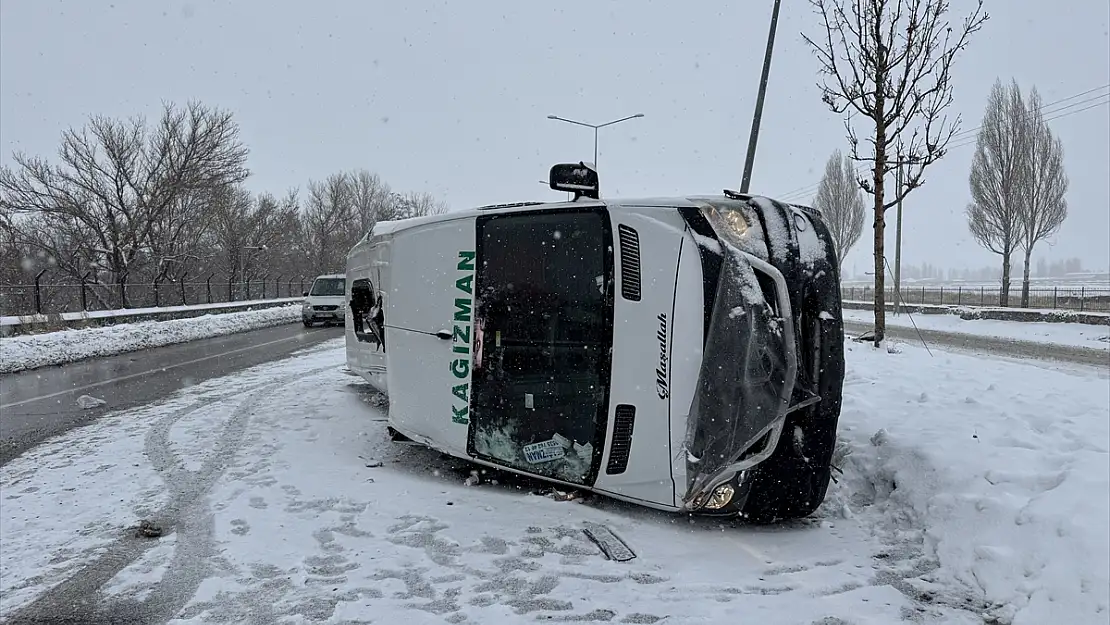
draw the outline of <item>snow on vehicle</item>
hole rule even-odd
[[[575,193],[574,201],[500,205],[377,224],[348,254],[347,366],[389,396],[389,426],[395,439],[428,446],[471,462],[668,511],[741,516],[762,523],[808,515],[822,503],[828,486],[844,376],[843,337],[837,261],[829,232],[816,210],[729,191],[721,195],[638,200],[600,199],[596,171],[582,163],[552,167],[550,188]]]
[[[305,298],[302,304],[302,322],[306,328],[317,322],[330,323],[343,323],[346,315],[344,308],[347,301],[345,296],[346,284],[346,278],[344,274],[330,274],[316,277],[311,285],[310,290],[304,293]]]

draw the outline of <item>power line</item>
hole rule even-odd
[[[1078,102],[1072,106],[1079,106],[1083,104],[1097,100],[1102,100],[1083,107],[1068,111],[1067,109],[1072,107],[1064,107],[1047,113],[1052,117],[1046,117],[1042,120],[1046,122],[1065,117],[1110,103],[1110,94],[1103,95]],[[968,140],[961,141],[956,145],[948,149],[953,149],[970,145],[974,145],[977,141],[977,137],[973,137]],[[1056,113],[1061,113],[1058,115],[1053,115]]]
[[[1078,102],[1074,102],[1058,108],[1053,108],[1060,104],[1092,93],[1110,88],[1110,84],[1106,84],[1041,105],[1035,111],[1054,116],[1045,118],[1045,122],[1065,117],[1110,103],[1110,93],[1101,94]],[[974,128],[955,133],[949,141],[955,141],[956,145],[951,145],[946,149],[950,150],[974,144],[977,139],[977,133],[984,126],[980,125]],[[801,187],[777,197],[786,202],[797,201],[815,192],[820,186],[820,181]],[[873,165],[861,164],[854,168],[853,174],[858,175],[872,168]]]
[[[1110,88],[1110,84],[1107,84],[1091,89],[1051,102],[1042,105],[1036,109],[1038,112],[1047,113],[1056,112],[1046,110],[1059,104],[1097,91],[1101,91]],[[967,138],[965,136],[977,133],[983,126],[981,125],[974,128],[961,131],[956,133],[953,137],[953,139]],[[1083,102],[1087,102],[1098,98],[1105,97],[1110,94],[1100,94]],[[1060,111],[1073,106],[1078,106],[1081,102],[1070,104],[1061,108]]]
[[[820,181],[782,195],[783,201],[794,201],[813,193],[820,187]],[[975,143],[975,139],[969,142],[964,141],[982,129],[982,125],[972,129],[954,134],[953,138],[964,136],[956,140],[957,145],[948,146],[948,150],[954,149]],[[1051,108],[1060,103],[1110,86],[1105,84],[1104,86],[1077,94],[1038,107],[1037,111],[1042,113],[1046,109]],[[1110,96],[1110,94],[1102,94],[1093,98],[1074,103],[1049,112],[1049,114],[1058,113],[1094,100],[1099,100]],[[1068,113],[1045,119],[1046,122],[1106,104],[1108,101],[1103,101]],[[853,175],[859,175],[872,167],[866,164],[862,164],[853,169]]]

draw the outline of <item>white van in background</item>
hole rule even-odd
[[[310,327],[315,323],[336,323],[343,324],[345,320],[346,288],[346,279],[345,274],[330,274],[319,276],[314,280],[310,289],[303,294],[305,298],[302,304],[302,319],[304,327]]]

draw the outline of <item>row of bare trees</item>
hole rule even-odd
[[[126,285],[185,280],[185,276],[219,275],[221,280],[238,283],[262,276],[310,277],[325,272],[342,271],[347,250],[378,221],[441,212],[447,207],[426,193],[396,193],[376,175],[366,170],[339,172],[321,181],[309,181],[305,194],[294,186],[280,198],[268,193],[253,194],[243,186],[249,175],[247,151],[232,113],[191,102],[187,106],[165,105],[156,124],[139,117],[123,120],[94,115],[83,128],[64,131],[55,161],[15,153],[12,164],[0,167],[0,285],[25,284],[46,269],[52,281],[85,281],[114,287],[93,290],[99,307],[130,306]]]
[[[1011,257],[1020,251],[1024,254],[1021,307],[1029,306],[1030,260],[1035,245],[1056,233],[1067,217],[1066,194],[1069,182],[1064,168],[1062,142],[1050,130],[1041,111],[1044,107],[1040,96],[1034,86],[1026,99],[1016,81],[1007,86],[996,80],[989,97],[976,143],[976,149],[969,178],[971,200],[966,210],[969,229],[977,242],[985,248],[1001,256],[1002,276],[999,305],[1009,306]]]

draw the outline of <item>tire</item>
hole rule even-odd
[[[309,328],[313,326],[312,322],[307,319],[302,319],[303,325],[305,328]]]

